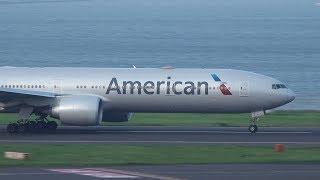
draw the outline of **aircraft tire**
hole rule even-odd
[[[50,133],[51,133],[55,132],[58,126],[58,124],[54,121],[50,121],[46,123],[46,131]]]
[[[36,122],[36,125],[34,129],[36,133],[41,133],[45,131],[46,127],[46,123],[43,121],[40,121]]]
[[[252,133],[256,133],[258,130],[258,126],[256,125],[250,125],[248,128],[249,132]]]
[[[31,132],[35,132],[36,126],[37,123],[34,121],[29,121],[27,124],[27,131],[33,133]]]
[[[18,124],[16,123],[11,123],[7,125],[7,132],[11,134],[16,133],[18,128]]]
[[[17,133],[22,134],[26,132],[27,132],[27,127],[28,129],[27,124],[18,124],[17,127],[17,131],[16,129]]]

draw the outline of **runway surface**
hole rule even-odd
[[[273,164],[239,164],[235,165],[227,164],[213,164],[211,165],[189,165],[167,166],[123,166],[119,167],[85,168],[4,168],[0,169],[0,179],[9,180],[16,180],[20,179],[29,180],[40,180],[44,179],[48,180],[63,179],[76,180],[109,179],[162,179],[171,180],[186,179],[221,180],[225,179],[232,180],[245,180],[249,179],[270,180],[281,180],[285,179],[296,180],[304,179],[313,180],[318,180],[320,176],[320,165],[289,165],[283,164],[279,165]]]
[[[247,133],[247,128],[221,127],[171,127],[119,126],[97,127],[60,127],[55,134],[22,134],[10,135],[5,132],[5,126],[0,126],[0,143],[4,144],[13,143],[57,144],[86,144],[90,143],[107,144],[204,144],[209,144],[261,146],[280,143],[296,146],[320,146],[320,128],[260,128],[258,133],[254,134]],[[44,179],[49,180],[60,179],[81,180],[109,178],[114,179],[164,179],[168,180],[183,179],[212,179],[245,180],[251,178],[262,180],[266,180],[270,179],[277,180],[288,179],[295,180],[307,178],[309,180],[320,179],[320,164],[298,164],[294,165],[284,164],[213,164],[209,165],[180,165],[158,166],[123,166],[96,168],[97,167],[62,167],[48,168],[44,167],[38,168],[0,168],[0,179],[11,180],[15,179],[38,180]]]
[[[93,127],[60,127],[55,134],[18,134],[10,135],[5,132],[5,126],[0,126],[0,143],[41,143],[45,144],[56,143],[78,143],[123,144],[213,144],[236,145],[268,145],[277,143],[281,143],[291,145],[305,145],[320,146],[320,128],[260,128],[258,133],[254,134],[250,134],[247,130],[247,128],[223,127],[158,127],[154,126],[150,127],[142,126],[115,126]]]

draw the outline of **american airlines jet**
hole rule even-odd
[[[266,110],[278,107],[293,101],[295,97],[294,93],[281,82],[273,78],[251,72],[228,69],[194,69],[152,68],[35,68],[13,67],[1,67],[0,86],[0,112],[19,112],[19,121],[10,123],[7,127],[8,133],[41,132],[54,131],[57,127],[57,123],[46,118],[50,116],[59,120],[63,125],[86,126],[97,126],[103,121],[128,121],[133,112],[207,113],[251,113],[251,124],[248,131],[255,133],[258,129],[256,122],[260,116],[264,115]],[[37,116],[35,120],[31,120],[30,115]]]

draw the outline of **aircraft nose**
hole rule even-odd
[[[290,89],[288,89],[287,98],[288,96],[288,102],[292,102],[295,98],[296,96],[294,92]]]

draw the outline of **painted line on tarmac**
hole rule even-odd
[[[149,130],[134,130],[132,131],[124,131],[122,132],[135,133],[211,133],[230,134],[250,134],[249,132],[243,131],[221,131],[199,130],[198,131],[194,130],[181,130],[176,131],[170,130],[157,130],[153,131]],[[257,132],[257,134],[310,134],[313,132],[307,131],[264,131],[260,132]],[[111,132],[119,132],[117,131],[107,131],[103,130],[105,131],[97,131],[106,133]],[[123,131],[118,131],[121,132]]]
[[[114,141],[106,140],[108,141],[98,140],[91,140],[93,141],[87,140],[0,140],[0,143],[36,143],[45,144],[66,143],[102,143],[100,144],[107,143],[113,144],[130,143],[136,143],[165,144],[274,144],[279,143],[286,144],[290,144],[311,145],[320,145],[320,142],[316,141],[317,142],[291,141],[251,141],[245,142],[247,141],[238,142],[240,141],[173,141],[151,141],[153,140],[147,141],[149,140],[143,141]]]
[[[226,171],[220,170],[221,171],[217,170],[218,171],[214,170],[210,171],[210,173],[215,174],[221,174],[230,175],[235,174],[240,175],[250,175],[261,174],[259,173],[264,174],[264,173],[269,175],[282,174],[288,175],[289,174],[300,174],[313,173],[320,174],[320,170],[263,170],[265,171],[259,170],[253,170],[249,169],[248,171],[246,170],[237,171],[233,170]]]
[[[87,176],[98,178],[115,178],[119,179],[123,178],[126,179],[145,178],[149,178],[163,180],[178,180],[178,179],[170,177],[156,175],[143,173],[137,172],[127,171],[114,169],[104,168],[66,168],[62,169],[58,168],[59,169],[47,169],[45,170],[66,174],[74,174],[78,175]]]
[[[127,171],[117,169],[101,168],[85,168],[87,169],[100,170],[98,171],[108,172],[124,174],[140,177],[147,178],[163,180],[179,180],[176,178],[165,176],[161,176],[152,174],[148,174],[139,172]]]
[[[0,173],[0,176],[9,176],[24,175],[52,175],[57,173]]]
[[[66,174],[74,174],[78,175],[87,176],[98,178],[115,178],[120,179],[118,178],[129,179],[134,178],[138,178],[140,177],[126,174],[111,172],[104,171],[93,169],[89,169],[83,168],[75,169],[71,168],[73,169],[46,169],[49,171],[61,173]]]

